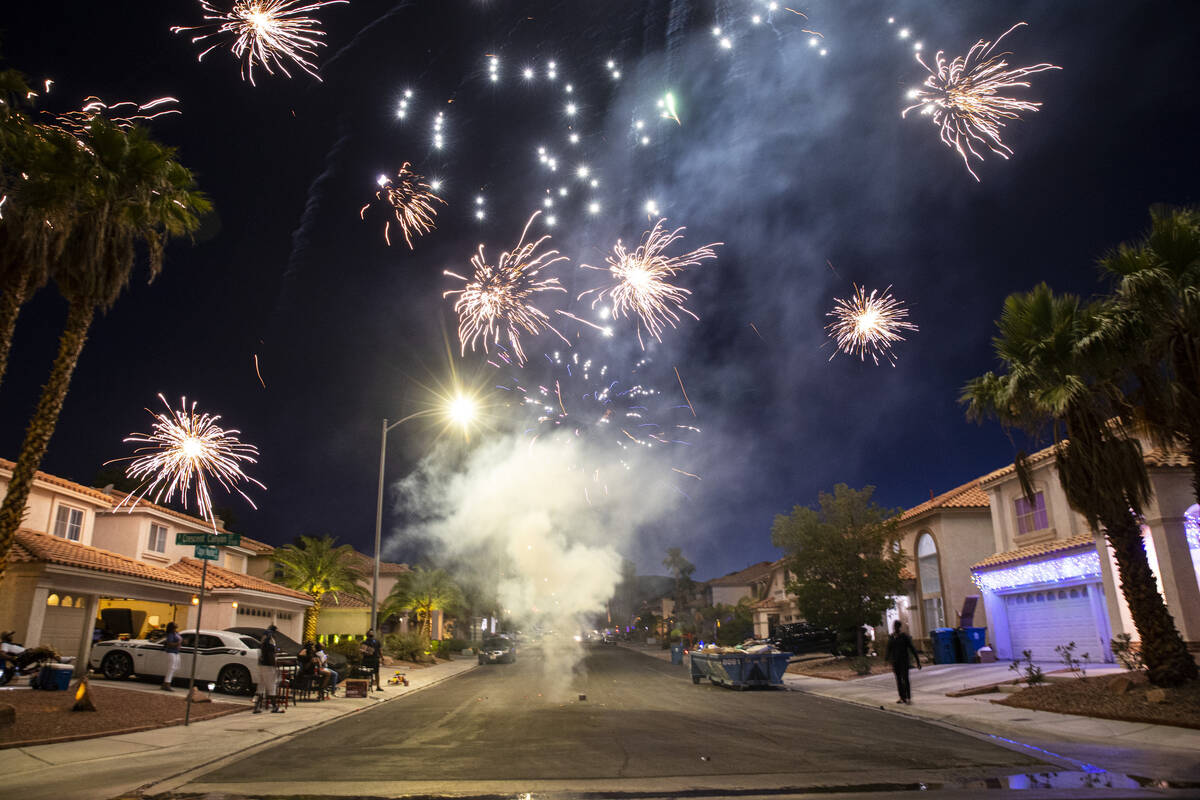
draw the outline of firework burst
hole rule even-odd
[[[199,0],[206,24],[192,27],[176,26],[171,28],[172,33],[203,31],[192,39],[193,44],[217,37],[215,41],[200,53],[199,59],[228,42],[230,51],[241,61],[243,78],[254,84],[254,67],[260,66],[273,76],[276,68],[290,78],[287,62],[291,62],[319,80],[314,61],[317,47],[324,46],[322,31],[316,18],[307,15],[311,12],[328,5],[348,2],[348,0],[319,0],[313,3],[302,0],[237,0],[226,10],[217,7],[215,0]]]
[[[905,340],[902,331],[918,331],[917,325],[907,321],[908,309],[890,293],[890,285],[881,293],[873,289],[868,296],[865,287],[855,286],[855,291],[850,299],[836,299],[834,309],[825,315],[835,320],[825,326],[838,349],[831,355],[830,360],[840,351],[850,355],[857,355],[864,361],[867,354],[871,355],[874,363],[878,365],[881,356],[895,366],[895,362],[891,348],[894,343]]]
[[[405,162],[400,168],[395,178],[380,177],[376,198],[390,206],[408,246],[413,250],[412,235],[425,235],[434,229],[435,203],[446,203],[435,194],[432,187],[425,183],[422,176],[411,171],[409,162]],[[391,219],[385,225],[385,240],[390,247],[390,231]],[[360,218],[365,218],[365,213],[371,204],[367,203],[360,211]]]
[[[723,243],[713,243],[677,256],[667,256],[664,251],[683,236],[684,227],[669,231],[662,226],[666,219],[660,219],[651,230],[644,234],[639,247],[629,252],[619,239],[607,261],[607,266],[598,267],[582,264],[582,268],[609,272],[615,282],[610,286],[590,289],[580,294],[577,299],[593,293],[592,308],[601,303],[610,303],[613,316],[637,316],[639,320],[638,338],[644,349],[641,327],[645,328],[658,341],[665,326],[676,327],[682,313],[699,320],[696,314],[683,305],[691,291],[668,282],[687,268],[699,265],[702,260],[717,258],[713,248]]]
[[[127,496],[118,507],[131,499],[130,510],[144,497],[151,494],[153,502],[171,502],[177,491],[184,508],[188,507],[189,496],[193,496],[200,516],[216,528],[209,485],[214,481],[227,492],[236,491],[254,507],[254,503],[236,484],[245,481],[266,489],[263,484],[245,474],[241,463],[257,463],[258,448],[238,440],[239,430],[224,429],[218,425],[219,416],[197,413],[195,401],[189,407],[184,397],[178,410],[172,408],[163,395],[158,394],[167,412],[150,412],[154,420],[151,434],[133,433],[123,441],[138,444],[133,456],[115,461],[131,461],[126,470],[126,476],[142,482],[136,491]]]
[[[487,264],[482,243],[471,260],[472,277],[468,278],[447,270],[444,274],[465,282],[464,288],[444,292],[443,297],[458,296],[453,309],[459,316],[459,335],[463,354],[469,345],[473,351],[479,341],[487,353],[490,339],[500,346],[506,340],[518,364],[524,363],[526,359],[521,344],[521,332],[535,335],[545,330],[552,331],[566,342],[565,338],[550,324],[548,315],[533,304],[536,295],[549,291],[566,292],[556,277],[538,278],[542,270],[566,258],[553,249],[537,254],[538,248],[551,236],[545,235],[535,241],[525,242],[529,227],[541,212],[535,212],[528,221],[517,244],[512,251],[501,253],[495,265]]]
[[[1014,152],[1002,141],[1001,132],[1006,120],[1020,119],[1021,112],[1038,110],[1042,103],[1022,100],[1004,94],[1004,89],[1029,88],[1028,75],[1061,68],[1048,63],[1010,69],[1006,59],[1011,53],[994,51],[1006,35],[1026,23],[1016,24],[992,43],[981,39],[964,55],[947,62],[941,50],[935,56],[935,69],[930,67],[918,52],[915,59],[930,73],[921,88],[911,90],[908,97],[915,102],[902,111],[902,117],[917,108],[939,128],[941,141],[958,152],[972,177],[979,180],[970,163],[970,156],[983,160],[980,149],[985,148],[1006,159]]]

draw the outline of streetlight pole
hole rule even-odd
[[[413,413],[390,424],[385,417],[382,421],[376,512],[371,612],[371,629],[378,634],[378,595],[380,568],[382,515],[387,435],[394,428],[414,418],[442,413],[465,427],[475,414],[475,406],[472,400],[459,395],[446,409],[427,409]]]

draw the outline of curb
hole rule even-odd
[[[405,693],[397,695],[370,706],[352,709],[301,729],[283,734],[269,740],[252,745],[235,754],[224,755],[174,774],[134,788],[128,794],[140,797],[151,797],[178,789],[190,782],[192,778],[213,770],[229,763],[233,763],[303,734],[318,730],[334,722],[379,708],[388,703],[402,699],[479,668],[477,663],[466,669],[443,677]]]

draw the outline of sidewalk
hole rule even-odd
[[[192,724],[64,743],[0,750],[0,775],[4,775],[5,795],[30,800],[95,800],[102,797],[111,797],[153,784],[157,793],[183,782],[187,773],[258,746],[300,734],[333,720],[366,710],[461,674],[478,666],[474,658],[461,657],[420,669],[383,668],[381,681],[400,670],[409,677],[410,686],[384,686],[384,692],[370,692],[367,698],[335,698],[320,702],[310,701],[291,706],[284,714],[262,714],[240,713]],[[129,685],[133,692],[141,689],[137,685]]]
[[[1042,751],[1076,763],[1081,769],[1094,765],[1107,769],[1143,774],[1150,770],[1152,777],[1200,778],[1200,731],[1170,726],[1118,721],[1010,707],[990,702],[1003,695],[987,694],[956,698],[947,697],[945,693],[1012,680],[1007,663],[931,665],[910,673],[913,696],[913,705],[897,704],[896,684],[891,672],[848,681],[840,681],[788,673],[783,677],[786,689],[943,724],[992,738],[1019,749]],[[669,662],[669,650],[626,643],[628,648]],[[1119,669],[1101,666],[1088,669],[1091,675]],[[688,669],[686,656],[681,670]]]

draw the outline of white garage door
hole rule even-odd
[[[84,608],[50,606],[45,609],[41,643],[55,648],[60,655],[75,656],[79,649],[83,632]]]
[[[1089,661],[1103,661],[1104,655],[1089,594],[1097,588],[1093,586],[1077,586],[1006,595],[1005,600],[1014,659],[1020,657],[1024,650],[1031,650],[1035,661],[1060,661],[1055,648],[1073,641],[1076,645],[1075,654],[1080,658],[1087,652]]]

